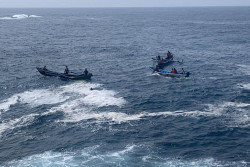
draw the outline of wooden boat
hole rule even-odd
[[[169,71],[164,70],[160,69],[156,70],[155,69],[154,67],[150,67],[150,69],[154,72],[152,73],[157,73],[157,74],[169,77],[189,77],[190,73],[190,72],[181,73],[177,72],[178,73],[172,73]]]
[[[44,68],[37,67],[37,69],[42,75],[47,76],[54,76],[59,77],[63,79],[79,80],[91,79],[92,75],[93,77],[92,73],[87,73],[87,75],[84,73],[79,73],[71,72],[67,74],[63,73],[56,72],[46,69],[42,69]]]

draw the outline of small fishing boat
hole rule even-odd
[[[158,68],[162,68],[174,62],[173,60],[173,56],[169,57],[168,59],[168,57],[164,58],[156,57],[157,58],[152,58],[155,63],[158,63],[156,64],[160,67]]]
[[[54,76],[59,77],[63,79],[79,80],[91,79],[92,75],[93,77],[92,73],[90,73],[84,74],[86,73],[81,73],[69,72],[68,74],[56,72],[46,69],[45,69],[38,67],[37,68],[37,69],[42,75],[47,76]]]
[[[156,71],[154,67],[150,67],[150,69],[151,69],[153,73],[157,73],[157,74],[169,77],[179,77],[177,78],[182,77],[189,77],[190,73],[190,72],[181,73],[177,72],[178,73],[172,73],[169,71],[164,70],[160,69],[157,70]]]

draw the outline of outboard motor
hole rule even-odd
[[[191,72],[187,72],[185,77],[189,77],[190,73]]]

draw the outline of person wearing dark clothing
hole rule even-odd
[[[185,72],[183,68],[182,69],[182,74],[185,74]]]
[[[67,74],[69,73],[69,70],[67,66],[66,67],[64,73]]]
[[[167,59],[168,59],[172,58],[172,55],[168,50],[167,55]]]
[[[159,67],[160,66],[156,65],[154,71],[160,72],[159,71]]]
[[[157,57],[158,62],[160,59],[161,61],[161,56],[159,54]]]
[[[45,70],[47,70],[45,65],[42,69]]]
[[[88,71],[87,68],[85,68],[84,73],[86,75],[88,75]]]

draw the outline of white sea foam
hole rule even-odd
[[[237,87],[240,88],[248,90],[250,90],[250,83],[246,83],[248,84],[238,84]]]
[[[38,114],[29,114],[31,115],[26,115],[19,118],[18,118],[11,120],[2,121],[2,123],[0,123],[0,136],[1,138],[2,133],[6,131],[7,130],[9,131],[15,128],[22,127],[22,126],[26,126],[32,123],[34,119],[34,117],[40,115]]]
[[[85,149],[73,152],[58,152],[48,151],[41,154],[34,155],[24,158],[20,160],[15,160],[7,163],[6,166],[20,167],[27,166],[31,167],[42,166],[87,166],[134,166],[135,162],[131,162],[131,158],[132,159],[136,158],[136,165],[139,166],[144,166],[146,162],[147,166],[160,166],[183,167],[197,167],[204,166],[208,167],[221,166],[245,166],[250,163],[244,161],[240,162],[228,162],[218,161],[213,158],[204,158],[200,159],[186,160],[170,158],[160,158],[156,156],[151,156],[151,153],[144,152],[144,156],[137,155],[139,156],[135,157],[135,153],[138,148],[136,145],[129,145],[123,150],[118,151],[114,152],[98,152],[97,148],[99,148],[98,144],[97,146],[89,147],[85,148]]]
[[[241,64],[236,66],[240,67],[241,71],[243,71],[245,74],[250,75],[250,65],[243,65]]]
[[[3,100],[0,104],[0,110],[8,111],[11,105],[14,105],[19,102],[24,104],[28,104],[31,107],[36,107],[45,104],[55,104],[63,102],[70,98],[79,102],[74,104],[77,106],[83,104],[95,106],[99,107],[108,106],[112,106],[112,105],[121,107],[127,102],[121,97],[116,97],[117,93],[111,90],[102,89],[100,88],[100,84],[94,84],[79,82],[53,89],[37,89],[23,92],[23,93],[16,94],[7,99]],[[90,90],[90,88],[99,88],[101,89],[96,90]],[[65,105],[61,106],[65,108]]]
[[[5,111],[9,110],[10,106],[16,104],[18,100],[18,96],[15,95],[11,97],[2,101],[0,104],[0,112],[1,110]]]
[[[64,122],[78,122],[82,120],[95,119],[101,121],[113,120],[119,122],[123,121],[123,114],[121,113],[110,112],[102,113],[96,113],[96,108],[106,106],[116,106],[120,107],[127,102],[121,97],[117,97],[117,92],[110,90],[102,89],[100,84],[95,84],[83,82],[75,82],[75,83],[51,89],[37,89],[23,92],[23,93],[16,94],[7,99],[3,100],[0,104],[0,111],[8,111],[11,106],[19,103],[28,105],[30,107],[36,107],[41,105],[58,104],[57,106],[53,107],[47,111],[40,114],[41,115],[45,115],[58,111],[64,112],[65,118]],[[12,129],[17,126],[21,122],[17,119],[13,120],[10,120],[0,125],[0,134],[8,129]],[[91,87],[95,90],[90,90]],[[21,118],[24,119],[25,115]],[[24,123],[20,126],[25,125]]]
[[[74,93],[79,94],[84,96],[83,98],[79,99],[81,102],[87,105],[98,106],[96,107],[111,106],[118,106],[120,107],[126,103],[126,101],[121,97],[116,97],[117,95],[118,94],[114,91],[110,90],[102,89],[100,87],[102,86],[99,84],[94,84],[86,83],[78,82],[80,83],[75,83],[60,87],[62,88],[64,92],[70,93]],[[100,89],[95,89],[98,88],[100,88]],[[90,89],[92,88],[93,90]]]
[[[127,145],[124,150],[119,151],[111,153],[112,154],[110,154],[106,156],[114,157],[118,157],[122,158],[124,155],[125,154],[131,152],[135,149],[136,145]]]
[[[31,15],[28,17],[32,17],[37,18],[42,16],[35,15]]]
[[[225,119],[224,124],[230,127],[249,127],[250,125],[250,117],[249,108],[250,104],[246,103],[229,102],[225,102],[217,105],[212,105],[210,104],[206,106],[208,106],[207,111],[213,113],[215,117],[216,116],[223,116]]]
[[[29,16],[25,14],[15,14],[17,15],[13,15],[12,18],[19,19],[28,18]]]
[[[249,121],[250,121],[249,116],[245,108],[250,106],[250,104],[244,103],[226,102],[215,105],[210,104],[206,105],[207,107],[200,111],[198,110],[191,111],[185,110],[170,111],[160,112],[141,112],[137,114],[128,114],[120,112],[104,111],[106,112],[97,112],[94,108],[84,106],[80,105],[84,102],[84,98],[79,98],[79,99],[68,102],[60,105],[51,109],[50,112],[61,111],[65,113],[65,119],[58,121],[67,122],[78,122],[84,120],[89,120],[91,119],[100,122],[111,122],[120,124],[121,123],[132,121],[136,121],[150,117],[165,116],[163,117],[171,116],[175,116],[192,117],[196,118],[201,116],[212,117],[217,117],[222,116],[231,117],[233,121],[237,122],[241,120],[241,125],[243,122],[246,126]],[[233,108],[238,112],[234,114],[227,112],[229,108]]]
[[[37,18],[42,16],[34,15],[20,14],[16,14],[11,17],[0,17],[1,20],[13,20],[20,19],[33,18]]]
[[[165,116],[187,116],[191,117],[204,116],[210,116],[214,115],[214,113],[198,111],[183,111],[185,110],[176,111],[156,112],[157,113],[142,112],[138,114],[128,114],[120,112],[96,112],[86,108],[77,109],[73,109],[70,107],[66,105],[65,107],[64,105],[58,108],[59,110],[64,112],[66,118],[58,122],[78,122],[84,120],[88,120],[92,119],[99,122],[111,122],[120,124],[121,123],[132,121],[137,121],[143,119],[147,119],[148,117]],[[56,110],[55,108],[52,109]]]
[[[0,104],[0,110],[7,111],[9,110],[11,105],[14,105],[19,102],[24,104],[28,104],[30,107],[34,107],[39,106],[45,104],[54,104],[62,102],[68,99],[69,97],[63,95],[63,92],[57,91],[52,91],[48,89],[38,89],[36,90],[26,91],[22,93],[16,94],[7,99],[3,100]]]

